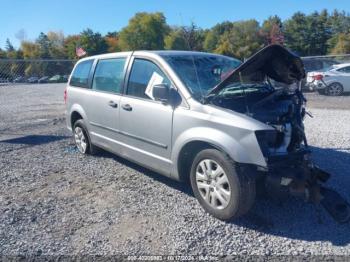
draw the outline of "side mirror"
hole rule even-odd
[[[156,101],[160,101],[164,103],[167,103],[169,100],[170,88],[168,84],[162,83],[163,84],[158,84],[153,86],[153,90],[152,94],[154,98]]]

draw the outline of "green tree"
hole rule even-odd
[[[203,42],[203,47],[205,51],[213,52],[216,48],[217,49],[219,41],[222,35],[226,32],[230,31],[232,28],[232,23],[228,21],[224,21],[226,22],[219,23],[217,24],[209,30],[205,37],[204,44]]]
[[[189,26],[175,27],[170,32],[165,38],[165,49],[180,50],[188,50],[203,51],[203,40],[204,42],[206,32],[202,29],[196,26],[196,24],[192,22]]]
[[[193,21],[189,26],[183,26],[182,29],[183,36],[187,44],[189,50],[202,51],[203,49],[203,44],[205,37],[205,31],[197,26]]]
[[[47,37],[49,42],[49,53],[51,58],[56,59],[62,59],[67,58],[67,56],[65,52],[64,44],[65,42],[65,38],[62,32],[58,31],[59,32],[50,31],[47,33]]]
[[[176,28],[172,28],[171,32],[166,36],[164,40],[165,44],[165,49],[172,50],[187,50],[189,49],[188,44],[184,36],[182,28],[174,27]]]
[[[138,50],[142,49],[151,50],[164,49],[164,39],[169,31],[169,27],[166,23],[166,20],[163,14],[159,12],[155,13],[149,13],[144,12],[140,13],[136,13],[134,17],[129,20],[129,24],[120,31],[119,38],[119,43],[121,50]]]
[[[336,43],[332,50],[331,49],[331,54],[349,54],[350,52],[350,33],[341,33],[337,35]]]
[[[50,55],[50,50],[51,44],[47,35],[42,32],[41,32],[35,42],[38,45],[39,49],[39,53],[38,58],[47,59],[51,58]]]
[[[28,41],[22,41],[21,45],[21,49],[23,53],[23,57],[26,59],[29,59],[38,58],[40,54],[40,46],[36,43],[35,43]]]
[[[284,43],[283,24],[281,19],[276,14],[275,16],[271,16],[263,22],[261,29],[261,33],[264,39],[266,45],[267,44],[282,44]]]
[[[232,23],[232,27],[230,31],[224,33],[222,37],[220,38],[218,46],[215,52],[218,53],[231,56],[242,59],[250,57],[254,53],[264,46],[264,40],[260,32],[260,27],[258,21],[251,19],[253,20],[240,21]]]
[[[334,49],[338,42],[339,37],[341,34],[345,34],[350,33],[350,16],[346,15],[344,11],[340,12],[338,10],[334,10],[330,16],[329,14],[328,21],[329,32],[331,36],[327,41],[328,53],[330,53],[334,52]]]
[[[325,10],[320,13],[315,12],[310,15],[306,16],[305,14],[298,12],[293,15],[291,19],[285,21],[284,25],[284,29],[286,44],[289,48],[296,52],[300,55],[304,55],[308,56],[313,55],[323,55],[327,53],[328,46],[327,43],[331,36],[329,27],[328,14]]]
[[[67,36],[64,41],[64,48],[66,56],[69,59],[75,59],[77,58],[76,53],[76,47],[79,45],[80,41],[80,35],[69,35],[71,36]]]
[[[88,56],[106,53],[108,49],[108,46],[105,40],[105,39],[100,33],[94,32],[90,29],[86,29],[80,34],[79,45],[86,51]]]
[[[119,44],[119,36],[118,32],[114,31],[116,32],[108,32],[105,37],[105,40],[108,46],[108,52],[116,52],[121,51]]]
[[[7,56],[6,52],[2,49],[0,47],[0,59],[3,59],[7,57]]]
[[[327,41],[330,39],[331,35],[330,30],[328,24],[328,13],[325,9],[321,13],[315,12],[308,16],[308,24],[309,38],[308,42],[309,46],[309,54],[312,55],[323,55],[327,54],[327,48],[328,50]]]
[[[350,16],[348,15],[343,11],[334,10],[330,16],[329,14],[328,22],[332,36],[340,33],[349,33],[350,31]]]
[[[15,49],[10,40],[9,39],[8,37],[6,40],[5,46],[5,50],[8,52],[12,52],[16,50]]]
[[[305,44],[307,43],[308,39],[308,33],[309,35],[307,24],[308,23],[306,15],[300,12],[297,12],[289,19],[284,22],[284,32],[286,44],[287,47],[296,52],[300,55],[307,55],[309,51],[307,46]]]

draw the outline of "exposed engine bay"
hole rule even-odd
[[[256,131],[256,137],[262,152],[268,163],[268,169],[262,173],[266,190],[275,195],[281,192],[286,192],[293,195],[302,197],[308,201],[315,203],[321,203],[334,219],[341,223],[350,220],[350,205],[336,192],[321,185],[329,179],[330,175],[316,166],[311,159],[311,151],[308,146],[303,123],[304,117],[308,114],[305,108],[306,100],[302,94],[300,82],[305,76],[303,64],[300,58],[279,45],[272,45],[263,49],[242,64],[209,92],[205,102],[247,115],[274,128],[273,130]]]
[[[266,145],[261,144],[266,155],[271,154],[294,152],[300,149],[302,143],[307,144],[302,120],[304,119],[306,113],[305,108],[305,99],[302,94],[297,88],[293,90],[288,87],[277,89],[276,90],[269,81],[264,83],[248,84],[236,84],[229,88],[225,89],[213,98],[211,102],[215,105],[248,115],[253,118],[269,125],[275,128],[275,132],[261,132],[257,133],[258,140]]]

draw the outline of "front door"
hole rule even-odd
[[[139,58],[135,58],[133,62],[125,94],[121,99],[120,116],[120,127],[122,140],[125,144],[122,151],[123,155],[143,164],[151,168],[156,168],[161,170],[168,174],[170,173],[170,160],[171,150],[172,128],[173,109],[171,105],[166,105],[160,102],[156,101],[152,98],[152,85],[163,83],[172,84],[165,74],[156,64],[149,60]]]

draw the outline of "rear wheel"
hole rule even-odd
[[[74,123],[73,130],[74,140],[76,145],[79,152],[83,154],[93,154],[95,150],[94,151],[94,147],[91,143],[90,136],[89,138],[88,132],[83,120],[79,119]]]
[[[328,86],[325,90],[325,94],[331,96],[338,96],[342,95],[343,91],[343,86],[339,83],[335,82],[337,83],[333,83]]]
[[[240,171],[229,157],[216,149],[206,149],[199,152],[193,161],[190,175],[191,185],[195,196],[206,211],[215,217],[224,220],[231,220],[247,213],[253,205],[255,198],[255,177]]]

